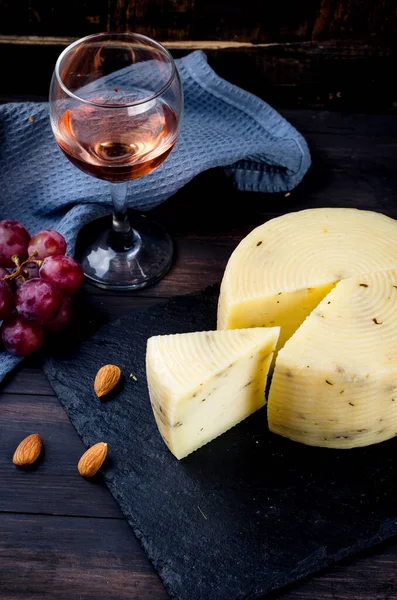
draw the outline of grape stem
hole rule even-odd
[[[43,262],[43,261],[35,258],[37,255],[37,251],[33,251],[31,256],[27,259],[21,263],[19,258],[16,254],[11,257],[11,261],[15,264],[15,268],[12,272],[7,275],[3,276],[1,279],[11,281],[20,278],[25,282],[27,280],[24,276],[23,270],[26,265],[30,263],[36,264],[40,268]]]

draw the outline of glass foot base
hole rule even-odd
[[[167,272],[172,264],[173,248],[171,237],[158,225],[143,215],[135,214],[131,220],[133,224],[132,236],[133,242],[129,249],[117,248],[112,228],[112,220],[111,216],[100,218],[85,226],[79,236],[76,254],[83,268],[85,275],[90,282],[103,289],[122,290],[133,290],[152,285],[161,279]]]

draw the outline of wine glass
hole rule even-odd
[[[58,58],[51,83],[49,100],[51,124],[56,141],[68,159],[77,167],[86,173],[109,182],[114,216],[98,219],[85,228],[84,247],[79,257],[86,276],[99,287],[110,289],[136,289],[155,283],[168,271],[172,260],[172,240],[158,225],[142,215],[137,214],[130,225],[126,202],[129,180],[145,176],[161,165],[173,148],[177,139],[183,107],[183,95],[180,79],[172,56],[161,44],[143,35],[131,33],[100,33],[83,38],[68,46]]]

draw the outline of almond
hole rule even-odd
[[[120,368],[114,365],[107,364],[100,368],[95,378],[94,386],[94,390],[97,396],[100,397],[107,395],[108,393],[112,391],[119,381],[121,376],[121,372]]]
[[[84,477],[91,477],[95,475],[98,471],[102,465],[106,457],[108,448],[106,443],[100,442],[93,446],[88,449],[82,456],[79,461],[78,466],[78,470],[80,474]]]
[[[38,458],[40,454],[42,447],[42,442],[39,434],[35,433],[30,435],[20,442],[13,456],[13,463],[18,466],[25,466],[33,464]]]

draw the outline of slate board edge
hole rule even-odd
[[[364,541],[361,539],[357,540],[356,544],[351,547],[342,549],[337,553],[324,557],[322,566],[312,562],[298,575],[293,576],[293,570],[290,576],[284,579],[280,579],[275,585],[271,585],[263,591],[255,591],[253,595],[248,595],[234,600],[254,600],[262,598],[271,592],[285,588],[306,578],[311,575],[317,574],[341,561],[346,558],[360,555],[364,551],[376,546],[387,540],[397,536],[397,532],[395,530],[397,526],[397,521],[391,520],[390,526],[394,530],[390,532],[385,532],[385,527],[383,527],[381,532]]]
[[[233,600],[255,600],[264,596],[275,590],[279,590],[309,576],[319,572],[343,559],[354,555],[381,543],[397,535],[397,519],[391,519],[387,524],[383,524],[378,533],[364,540],[359,538],[353,546],[346,547],[333,554],[327,555],[325,548],[320,548],[321,558],[318,556],[318,552],[314,553],[312,561],[308,561],[306,567],[302,568],[301,563],[285,577],[253,589],[249,593],[242,596],[235,596]],[[156,550],[136,523],[133,516],[113,485],[112,479],[105,472],[103,478],[111,494],[120,507],[122,513],[134,532],[150,562],[155,569],[170,597],[178,600],[178,596],[170,582],[165,580],[161,574],[165,563],[156,556]],[[164,303],[134,312],[134,316],[138,313],[143,314],[161,311],[167,306],[178,302],[180,298],[194,297],[198,295],[212,295],[219,291],[219,284],[214,284],[198,292],[174,297]],[[75,430],[87,448],[91,443],[87,437],[79,433],[72,419],[56,392],[46,368],[47,363],[51,364],[52,358],[47,358],[44,362],[43,369],[51,386],[61,405],[65,411]],[[98,333],[104,328],[110,327],[112,323],[121,320],[117,319],[103,325],[94,335]],[[299,567],[300,574],[295,573]]]

